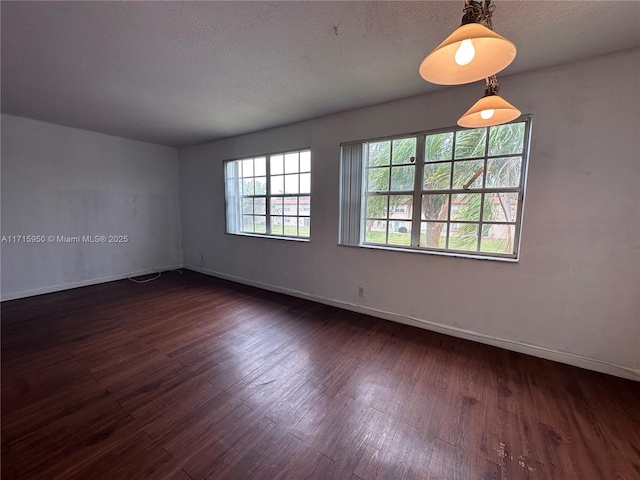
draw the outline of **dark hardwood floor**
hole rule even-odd
[[[216,279],[187,271],[166,273],[151,283],[117,282],[2,303],[2,479],[14,479],[291,479],[640,479],[640,383],[620,379]]]

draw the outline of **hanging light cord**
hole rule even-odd
[[[483,96],[497,95],[499,92],[500,87],[497,78],[495,74],[485,79],[486,80],[486,84],[485,95]]]
[[[470,23],[478,23],[482,24],[493,31],[491,18],[496,6],[491,4],[491,0],[485,0],[481,1],[473,0],[465,0],[465,6],[463,10],[464,14],[462,19],[461,26]]]

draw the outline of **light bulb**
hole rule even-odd
[[[458,65],[463,66],[468,64],[472,61],[475,56],[475,49],[471,39],[467,39],[462,41],[460,45],[455,54],[455,61]]]
[[[492,118],[494,114],[494,109],[485,109],[487,110],[482,110],[480,113],[481,118],[485,120]]]

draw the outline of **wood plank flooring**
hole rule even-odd
[[[2,303],[2,479],[12,479],[301,479],[640,479],[640,384],[293,298],[184,271],[164,273],[158,280],[143,284],[122,281]]]

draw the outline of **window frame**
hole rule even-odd
[[[339,244],[367,248],[422,253],[470,258],[516,262],[520,259],[521,234],[523,222],[532,127],[532,115],[523,115],[510,123],[524,123],[522,153],[489,155],[491,127],[480,127],[486,131],[485,138],[484,152],[483,156],[455,159],[455,147],[456,131],[477,130],[460,127],[451,127],[342,143],[341,150],[344,158],[345,147],[361,146],[360,212],[359,239],[356,243],[353,237],[344,233],[344,226],[341,219]],[[416,138],[414,184],[412,192],[391,190],[391,179],[389,183],[389,190],[368,192],[369,168],[366,149],[370,143],[391,141],[409,138]],[[412,197],[412,214],[410,218],[400,219],[389,219],[392,214],[389,204],[387,210],[387,225],[384,244],[365,240],[367,216],[367,196],[404,195]],[[489,160],[496,159],[521,157],[520,178],[519,186],[514,187],[489,187],[486,173]],[[486,195],[500,193],[517,193],[516,221],[485,220],[484,215],[485,201]],[[513,253],[501,253],[480,250],[483,239],[483,230],[494,225],[504,225],[513,228]],[[453,188],[455,163],[483,160],[482,185],[478,188]],[[425,145],[427,136],[453,132],[451,159],[426,162]],[[457,194],[479,194],[481,201],[477,220],[454,220],[451,215],[453,199]],[[449,248],[450,230],[453,224],[475,224],[478,229],[476,250]],[[442,194],[448,196],[447,216],[445,220],[424,219],[422,212],[423,197],[430,194]],[[424,183],[425,167],[430,164],[450,164],[449,187],[441,189],[426,189]],[[419,245],[423,226],[428,221],[443,223],[447,227],[446,242],[444,248]],[[388,240],[390,223],[397,220],[410,223],[411,227],[410,245],[390,244]],[[342,196],[345,183],[345,166],[341,165],[342,184],[341,195],[341,218],[349,216],[342,210],[351,208]],[[393,166],[392,152],[389,152],[389,167]],[[351,212],[352,219],[355,212]]]
[[[309,242],[311,234],[310,220],[311,216],[311,198],[312,156],[311,149],[307,147],[224,160],[223,166],[225,193],[225,234],[295,241]],[[255,169],[255,159],[265,158],[265,169],[266,189],[264,194],[255,194],[255,185],[253,195],[245,195],[236,188],[232,189],[229,182],[248,178],[255,179],[261,177],[255,175],[248,177],[241,176],[236,173],[230,177],[230,165],[237,165],[246,160],[253,160]],[[243,217],[247,215],[243,211],[243,199],[265,198],[265,215],[255,213],[255,203],[251,214],[254,218],[260,216],[265,216],[265,232],[256,232],[254,222],[254,231],[244,231]],[[285,190],[286,175],[293,174],[298,175],[298,193],[272,193],[272,176],[283,176],[283,189]],[[296,198],[296,215],[284,215],[284,209],[282,215],[273,215],[271,211],[273,198],[281,198],[283,202],[287,198]],[[285,173],[285,155],[298,154],[298,160],[297,171]],[[271,158],[282,156],[283,168],[282,173],[271,175]],[[297,235],[285,234],[285,218],[295,218]],[[273,232],[271,222],[272,217],[279,217],[283,219],[282,226],[282,233]],[[309,174],[309,192],[300,194],[301,178],[302,174]],[[308,151],[309,161],[309,170],[301,171],[301,154]],[[309,198],[308,210],[303,215],[300,211],[300,200],[303,196]],[[304,218],[308,224],[309,233],[306,237],[300,235],[300,222]],[[235,213],[231,213],[235,209]]]

